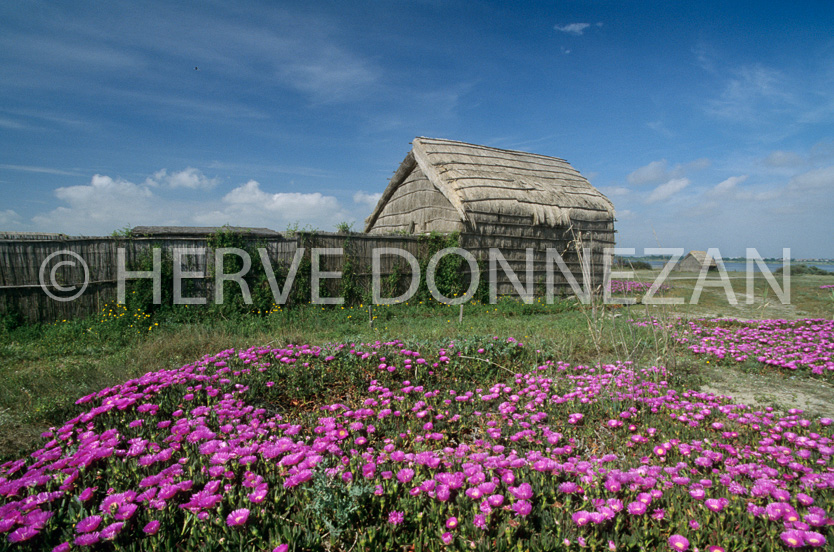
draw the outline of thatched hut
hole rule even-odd
[[[687,272],[700,272],[705,265],[709,271],[719,270],[715,259],[708,255],[706,251],[695,251],[693,250],[688,253],[677,265],[675,270]]]
[[[544,280],[545,251],[549,248],[556,249],[565,259],[573,272],[578,275],[575,245],[592,248],[593,281],[596,286],[602,278],[602,249],[615,245],[614,210],[612,202],[594,187],[565,160],[547,156],[470,144],[456,141],[418,137],[387,186],[373,212],[366,220],[365,231],[372,234],[389,233],[419,234],[433,232],[462,234],[461,246],[483,259],[491,247],[499,248],[517,272],[524,270],[525,251],[529,248],[536,252],[536,280]]]

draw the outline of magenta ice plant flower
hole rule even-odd
[[[576,525],[581,526],[585,525],[589,523],[591,519],[590,517],[590,513],[584,510],[575,512],[572,516],[572,520]]]
[[[671,549],[678,551],[685,551],[689,549],[689,541],[684,536],[677,534],[669,536],[668,543]]]
[[[532,505],[529,501],[525,500],[519,500],[512,505],[512,509],[518,516],[523,517],[527,516],[532,510]]]
[[[155,535],[158,531],[160,527],[160,520],[152,520],[143,527],[143,533],[150,535]]]
[[[248,519],[250,513],[249,509],[245,508],[241,508],[233,511],[228,514],[226,521],[227,526],[239,526],[245,524]]]
[[[474,515],[473,521],[473,525],[478,528],[483,530],[487,530],[486,516],[482,514]]]
[[[781,539],[786,546],[790,548],[799,548],[805,546],[804,532],[799,530],[789,530],[781,533],[780,536]]]
[[[395,510],[390,512],[388,518],[388,523],[396,526],[404,522],[404,512]]]
[[[100,532],[92,532],[90,533],[85,533],[78,536],[73,541],[75,545],[80,546],[91,546],[99,542],[101,538]]]
[[[98,528],[102,521],[102,517],[99,515],[93,515],[85,518],[79,521],[76,525],[76,531],[79,533],[86,533],[94,531]]]

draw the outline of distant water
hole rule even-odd
[[[737,271],[744,272],[747,270],[747,262],[726,261],[723,262],[725,269],[729,272]],[[816,267],[829,272],[834,272],[834,264],[821,264],[810,262],[795,262],[792,264],[804,264],[808,266]],[[782,268],[782,263],[765,262],[765,264],[771,272],[775,272],[777,270]],[[659,269],[663,267],[665,263],[661,261],[655,261],[650,261],[652,268]],[[754,262],[753,265],[755,271],[759,272],[758,263]]]

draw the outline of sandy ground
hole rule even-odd
[[[812,380],[796,376],[786,376],[780,372],[769,374],[757,374],[747,373],[731,368],[717,367],[707,367],[704,375],[708,383],[701,387],[700,391],[732,396],[737,402],[759,409],[770,406],[783,413],[792,408],[802,409],[806,416],[834,418],[834,386],[818,380]]]

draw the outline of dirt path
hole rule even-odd
[[[731,368],[706,365],[704,375],[709,383],[701,386],[700,391],[732,396],[737,402],[759,409],[770,405],[784,414],[791,408],[803,409],[805,415],[811,417],[834,417],[834,387],[821,381],[786,375],[782,373],[764,374],[747,373]]]

